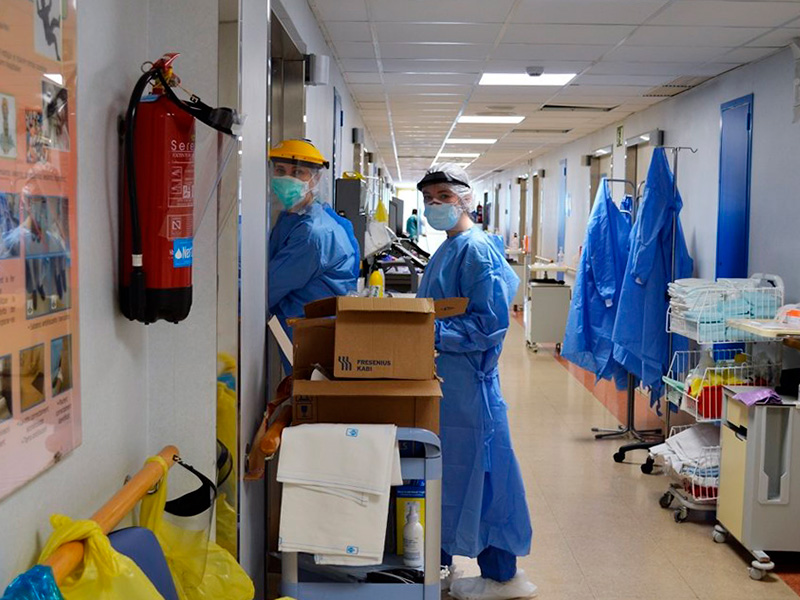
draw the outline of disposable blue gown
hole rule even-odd
[[[595,374],[598,379],[614,379],[620,390],[626,386],[627,372],[613,357],[612,333],[619,306],[619,302],[629,249],[631,228],[627,219],[614,203],[608,182],[604,177],[599,188],[589,220],[573,293],[561,356],[573,363]]]
[[[446,240],[432,257],[426,269],[417,296],[430,298],[467,297],[469,304],[465,314],[436,322],[437,373],[444,379],[440,426],[443,454],[442,548],[447,554],[474,557],[486,548],[493,547],[520,556],[529,555],[532,532],[521,472],[511,444],[506,405],[501,394],[498,372],[498,361],[509,324],[509,306],[520,282],[491,238],[476,226],[467,231]]]
[[[269,250],[268,302],[270,312],[277,316],[291,338],[291,329],[286,327],[287,319],[303,316],[304,304],[331,296],[341,296],[356,290],[359,258],[355,238],[320,203],[314,203],[302,214],[287,212],[281,213],[270,235]]]
[[[666,330],[666,317],[669,304],[668,285],[672,280],[672,256],[673,216],[677,225],[675,245],[676,251],[674,279],[692,277],[693,261],[688,252],[679,218],[682,202],[680,195],[673,192],[673,177],[663,148],[656,148],[648,173],[645,194],[633,228],[631,245],[619,302],[620,306],[613,331],[614,358],[654,391],[653,397],[657,398],[663,387],[662,377],[669,369],[669,336]],[[686,349],[687,341],[679,336],[674,336],[673,350]]]

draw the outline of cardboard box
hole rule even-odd
[[[295,370],[317,362],[338,378],[363,379],[433,380],[435,376],[434,320],[462,314],[466,309],[468,299],[454,298],[434,302],[430,299],[337,297],[325,299],[305,305],[306,318],[293,321],[294,335]],[[301,379],[309,377],[304,373],[299,373]]]
[[[316,423],[394,424],[400,427],[419,427],[439,434],[439,404],[441,396],[441,388],[438,380],[418,381],[344,381],[340,380],[322,381],[294,380],[293,425]]]

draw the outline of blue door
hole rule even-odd
[[[557,250],[557,256],[565,251],[566,224],[567,214],[567,160],[563,159],[560,163],[559,170],[559,180],[558,203],[557,217],[558,221]],[[556,274],[559,280],[564,280],[564,272],[560,272]]]
[[[721,145],[720,158],[716,277],[721,278],[729,278],[748,277],[751,166],[753,98],[752,94],[724,104],[721,108]]]

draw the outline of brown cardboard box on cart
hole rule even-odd
[[[454,316],[465,311],[467,300],[457,298],[434,302],[429,299],[332,298],[306,305],[306,318],[292,321],[294,358],[294,390],[293,424],[316,423],[372,423],[424,428],[438,434],[441,387],[435,375],[434,354],[434,317]],[[359,379],[335,379],[324,381],[311,381],[312,373],[317,365],[329,374]],[[363,370],[348,370],[347,361]]]
[[[331,352],[317,361],[337,378],[358,379],[435,380],[434,320],[458,315],[466,311],[467,299],[457,298],[434,301],[430,299],[339,297],[325,299],[305,305],[306,319],[294,321],[295,336],[306,326],[313,327],[322,323],[331,328],[332,343],[328,337],[325,352]],[[294,343],[295,363],[304,350]]]

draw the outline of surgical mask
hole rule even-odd
[[[289,176],[280,176],[278,177],[273,177],[271,181],[271,186],[273,194],[277,197],[288,211],[305,198],[308,192],[308,184],[302,180]]]
[[[443,231],[447,231],[453,229],[460,219],[462,212],[457,205],[451,204],[439,204],[435,205],[425,205],[425,216],[429,224],[435,229]]]

